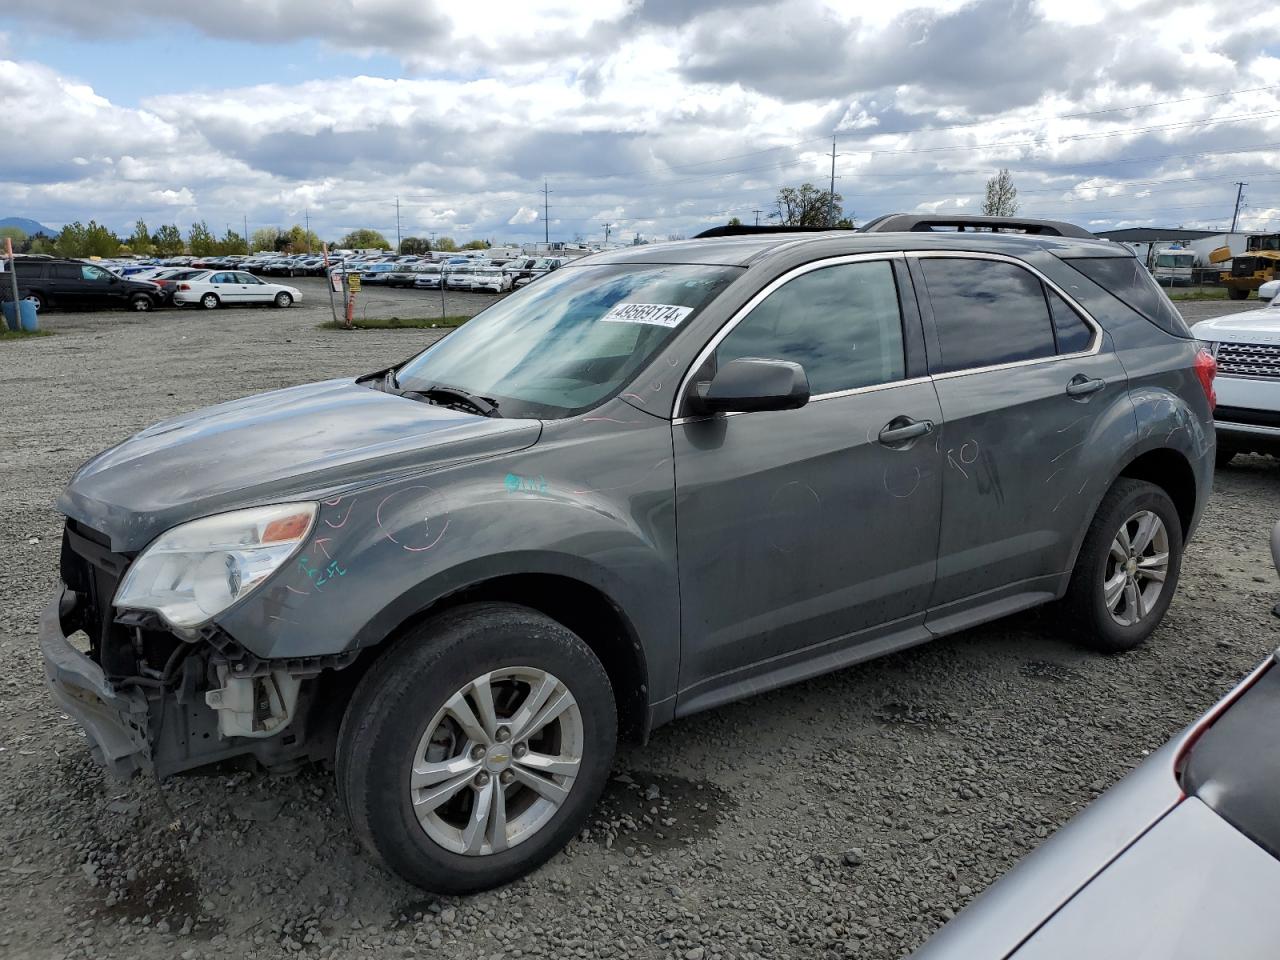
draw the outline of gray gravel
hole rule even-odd
[[[287,384],[372,369],[405,356],[432,336],[428,331],[334,332],[314,328],[328,313],[323,303],[291,309],[47,317],[58,337],[0,344],[0,571],[0,705],[0,957],[152,958],[626,956],[714,960],[732,957],[897,957],[915,947],[965,903],[1213,701],[1277,644],[1270,606],[1280,592],[1266,554],[1266,534],[1280,504],[1275,462],[1244,457],[1222,475],[1166,622],[1144,649],[1110,659],[1079,650],[1053,634],[1051,614],[1032,613],[676,723],[659,731],[648,747],[623,751],[608,794],[589,830],[544,869],[504,890],[462,900],[430,897],[378,871],[361,853],[337,812],[331,775],[318,768],[287,779],[230,770],[167,782],[112,783],[89,760],[82,736],[45,696],[35,643],[36,616],[55,585],[60,526],[53,500],[78,463],[156,419],[205,404]],[[457,297],[448,312],[472,312],[490,297]],[[411,316],[401,299],[432,296],[408,290],[380,309]],[[1233,304],[1194,304],[1196,318],[1238,308]]]

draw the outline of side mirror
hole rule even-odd
[[[711,381],[697,384],[689,405],[694,414],[706,414],[796,409],[805,405],[810,397],[810,389],[806,373],[800,364],[780,360],[749,358],[740,358],[723,365]]]

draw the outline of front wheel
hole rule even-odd
[[[274,299],[274,303],[277,308],[286,308],[292,305],[293,301],[293,297],[288,292],[279,292]]]
[[[27,301],[33,303],[37,313],[44,311],[47,307],[46,301],[43,295],[33,291],[24,298]]]
[[[215,309],[219,306],[220,301],[217,295],[212,293],[207,293],[201,297],[200,303],[204,308],[210,310]]]
[[[143,295],[137,295],[130,300],[131,309],[138,312],[149,312],[153,307],[153,303],[150,297]]]
[[[391,870],[420,887],[442,894],[468,894],[512,881],[551,858],[580,830],[606,783],[616,745],[617,717],[612,687],[600,661],[578,635],[538,612],[512,604],[484,603],[458,607],[408,632],[362,678],[343,719],[337,751],[337,790],[361,843]]]
[[[1161,621],[1171,601],[1179,577],[1183,543],[1181,522],[1173,502],[1163,489],[1144,481],[1121,477],[1103,498],[1080,550],[1064,602],[1077,642],[1108,653],[1126,651],[1143,643]]]

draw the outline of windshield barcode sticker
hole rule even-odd
[[[617,303],[600,319],[605,322],[621,322],[646,324],[674,328],[693,312],[693,307],[674,305],[635,303]]]

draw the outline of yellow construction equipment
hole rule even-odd
[[[1232,257],[1227,247],[1216,248],[1210,255],[1210,262],[1221,263],[1230,260],[1230,268],[1220,274],[1220,280],[1226,288],[1231,299],[1246,299],[1250,292],[1280,275],[1280,234],[1250,235],[1246,241],[1246,251],[1244,255]],[[1227,256],[1220,256],[1225,251]]]

